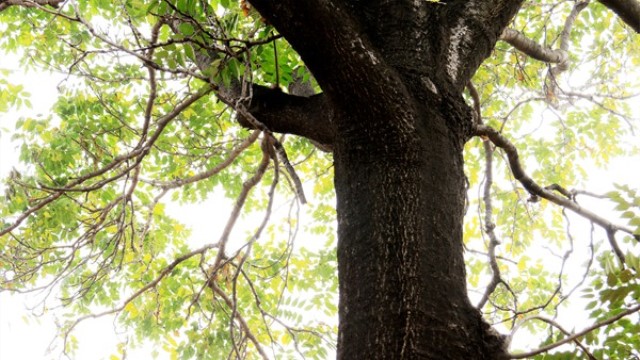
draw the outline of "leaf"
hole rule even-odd
[[[623,218],[628,218],[630,219],[636,217],[635,213],[632,211],[626,211],[621,214],[622,219]]]
[[[188,37],[194,34],[195,31],[193,25],[187,22],[181,22],[179,26],[179,30],[184,36]]]
[[[626,283],[630,281],[635,277],[633,273],[630,269],[625,269],[618,276],[622,283]]]

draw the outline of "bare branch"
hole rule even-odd
[[[567,55],[566,61],[560,62],[555,66],[550,69],[545,80],[545,94],[549,102],[554,106],[557,104],[558,84],[557,80],[561,73],[562,73],[569,69],[569,59]],[[575,3],[570,13],[567,17],[562,31],[560,35],[560,49],[568,54],[571,31],[579,13],[588,5],[589,1],[580,0]]]
[[[518,31],[507,27],[502,33],[499,39],[508,43],[525,54],[537,60],[550,63],[562,63],[568,61],[568,54],[564,50],[545,47],[539,44]]]

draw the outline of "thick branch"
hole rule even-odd
[[[346,108],[376,114],[378,118],[396,118],[390,113],[385,115],[384,110],[399,108],[398,99],[406,97],[407,91],[399,76],[383,59],[380,53],[362,31],[360,26],[340,0],[281,0],[277,1],[267,0],[252,0],[251,4],[284,36],[300,56],[315,78],[325,94],[331,99],[331,103]],[[373,103],[369,99],[377,99]]]
[[[557,95],[558,91],[557,80],[558,76],[569,68],[569,57],[568,53],[571,31],[576,20],[580,12],[588,5],[588,1],[577,1],[574,5],[570,13],[565,20],[565,23],[559,39],[560,44],[558,49],[553,49],[543,46],[528,38],[518,31],[511,29],[505,29],[501,35],[500,39],[508,43],[525,54],[535,59],[549,63],[557,64],[548,72],[544,85],[546,100],[553,106],[557,106]]]
[[[252,89],[251,103],[247,110],[272,132],[298,135],[329,146],[333,144],[335,135],[333,126],[331,108],[324,93],[308,97],[296,96],[287,94],[278,89],[270,88],[253,84]],[[241,125],[248,128],[256,128],[242,114],[238,113],[238,120]],[[233,101],[230,97],[222,100],[228,102]],[[238,93],[234,99],[240,98]],[[234,103],[229,104],[235,107]]]
[[[240,102],[250,101],[250,105],[246,105],[246,110],[271,132],[293,134],[307,138],[330,149],[333,142],[334,132],[331,120],[332,116],[328,106],[326,96],[322,94],[314,95],[311,85],[296,77],[290,85],[290,94],[283,93],[279,87],[267,87],[249,83],[248,73],[245,73],[246,79],[235,79],[228,85],[220,83],[215,84],[217,97],[226,104],[237,110]],[[204,45],[197,45],[198,55],[195,62],[198,68],[202,71],[207,69],[216,57],[215,43]],[[258,129],[245,115],[238,111],[237,114],[238,122],[244,127],[252,129]],[[193,22],[189,19],[177,18],[169,23],[175,33],[179,33],[178,29],[180,24]],[[245,55],[238,55],[238,59],[242,60]],[[248,72],[249,64],[244,70]]]
[[[568,54],[564,51],[560,49],[552,49],[541,45],[527,37],[518,31],[507,27],[502,33],[500,37],[500,40],[504,41],[525,54],[537,60],[550,63],[562,63],[568,60]]]
[[[448,3],[446,8],[449,26],[449,32],[445,51],[443,53],[449,79],[458,89],[462,90],[480,65],[491,53],[501,33],[522,6],[523,0],[495,0],[491,1],[475,0],[473,1],[463,1]]]
[[[251,4],[285,37],[301,56],[321,85],[331,83],[338,85],[335,80],[345,75],[342,70],[343,64],[350,60],[358,63],[362,62],[355,53],[347,50],[355,50],[362,54],[367,50],[361,40],[355,23],[338,1],[332,0],[323,1],[319,0],[309,0],[305,1],[287,0],[274,1],[268,0],[252,0]],[[352,59],[344,59],[345,55]],[[373,59],[369,59],[370,64]]]
[[[600,0],[598,1],[611,10],[619,16],[621,20],[631,27],[636,33],[640,33],[640,3],[636,0]]]

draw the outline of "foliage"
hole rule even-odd
[[[0,287],[11,292],[56,288],[48,302],[63,305],[68,318],[61,331],[65,352],[74,352],[73,328],[96,315],[117,314],[119,324],[130,332],[129,346],[136,347],[150,338],[173,358],[326,358],[334,346],[336,333],[337,287],[331,157],[303,138],[279,137],[296,172],[270,150],[276,137],[244,128],[235,121],[234,103],[226,94],[240,77],[255,83],[283,88],[313,81],[296,52],[246,2],[177,0],[68,2],[59,8],[10,6],[0,13],[1,51],[22,57],[22,68],[67,74],[50,114],[16,119],[13,138],[20,146],[20,162],[4,181],[5,194],[0,204]],[[549,322],[530,321],[536,316],[557,316],[577,294],[588,300],[586,308],[595,323],[638,305],[640,264],[637,241],[629,236],[621,245],[624,261],[611,252],[605,232],[577,230],[569,226],[577,219],[547,201],[533,202],[512,177],[507,159],[494,149],[494,179],[487,178],[484,141],[477,137],[467,144],[465,156],[470,188],[465,235],[470,294],[488,294],[482,309],[487,318],[507,331],[521,328],[544,337],[541,346],[566,337]],[[571,32],[570,68],[559,77],[553,94],[542,86],[552,65],[528,57],[502,41],[474,77],[484,121],[512,138],[530,175],[541,183],[583,188],[595,167],[606,167],[616,156],[637,156],[637,82],[628,72],[640,63],[640,41],[605,8],[594,2],[582,11]],[[579,342],[590,350],[567,346],[538,358],[572,358],[591,353],[598,358],[631,358],[640,348],[637,314],[591,331]],[[533,1],[525,4],[512,27],[544,46],[555,48],[573,2],[556,3]],[[212,241],[195,246],[186,227],[169,215],[169,208],[213,199],[213,193],[235,200],[232,209],[211,211],[212,218],[230,214],[224,228],[210,230]],[[640,231],[640,198],[634,186],[620,186],[600,201],[612,202],[637,235]],[[1,78],[0,110],[6,113],[33,103],[20,85]],[[295,176],[299,176],[312,201],[301,207]],[[486,292],[487,284],[495,276],[494,263],[501,273],[497,286]],[[591,196],[590,192],[574,191],[572,200]],[[241,234],[237,222],[242,218],[247,233]],[[488,191],[493,205],[488,206],[483,191]]]

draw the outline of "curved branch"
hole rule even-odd
[[[327,97],[323,94],[319,94],[309,97],[290,95],[283,92],[277,88],[271,88],[253,84],[251,91],[251,104],[246,108],[248,112],[262,123],[272,132],[298,135],[330,147],[334,143],[335,133],[331,109]],[[240,92],[228,91],[224,94],[219,94],[219,98],[232,107],[236,108],[236,99],[240,98]],[[256,129],[253,123],[242,112],[238,112],[238,123],[247,128]]]
[[[507,27],[500,36],[500,40],[504,41],[525,54],[537,60],[550,63],[562,63],[568,60],[568,54],[564,50],[545,47],[539,44],[518,31]]]
[[[617,315],[605,320],[599,322],[579,332],[574,334],[554,343],[547,345],[535,350],[523,353],[515,354],[510,354],[510,359],[525,359],[548,351],[567,343],[577,341],[581,337],[597,329],[615,322],[623,318],[639,311],[640,311],[640,304]]]
[[[640,33],[640,3],[636,0],[599,0],[600,4],[601,3],[612,11],[619,16],[621,20],[631,27],[636,33]]]
[[[512,334],[518,329],[520,325],[529,320],[538,320],[546,323],[556,328],[560,331],[567,336],[571,336],[571,333],[565,329],[559,324],[555,321],[541,316],[531,316],[524,319],[520,322],[518,326],[514,327],[514,331],[512,331]],[[591,352],[576,338],[574,338],[573,341],[578,347],[580,347],[590,360],[597,360]]]
[[[496,225],[493,221],[493,207],[491,195],[491,188],[493,184],[493,155],[495,150],[488,141],[483,141],[483,145],[485,156],[485,178],[482,201],[485,203],[485,210],[484,227],[490,241],[488,247],[489,264],[492,271],[492,278],[490,282],[487,286],[481,299],[476,306],[477,309],[482,309],[489,299],[490,295],[494,292],[499,284],[503,282],[495,251],[500,242],[495,232]],[[473,105],[476,117],[475,124],[483,124],[479,95],[475,87],[472,82],[468,82],[467,87],[473,100]]]
[[[532,200],[536,201],[538,197],[543,198],[565,208],[569,209],[578,214],[592,221],[608,231],[614,232],[621,231],[630,234],[640,241],[640,234],[635,234],[633,230],[624,226],[616,225],[604,218],[584,208],[575,202],[568,198],[560,196],[546,188],[542,187],[526,174],[519,160],[519,156],[516,147],[503,135],[489,126],[478,124],[475,130],[475,134],[479,136],[484,136],[488,138],[498,147],[502,148],[506,153],[511,170],[514,176],[532,196]]]
[[[239,111],[238,104],[243,102],[249,115],[254,117],[267,127],[270,132],[298,135],[330,148],[334,141],[334,133],[331,108],[328,103],[327,97],[323,94],[314,94],[310,83],[304,83],[301,78],[294,78],[289,88],[290,94],[283,93],[278,85],[269,87],[253,84],[251,80],[250,52],[247,48],[245,52],[236,53],[234,57],[245,62],[245,72],[244,77],[233,79],[230,84],[215,83],[211,80],[207,81],[215,88],[217,97],[224,103],[236,110],[239,124],[245,128],[261,130],[247,116],[243,111]],[[195,63],[201,71],[205,71],[215,59],[219,50],[214,43],[210,44],[199,43],[194,45],[198,50]],[[198,23],[194,20],[184,15],[169,22],[174,33],[179,34],[178,25],[184,23]],[[273,41],[281,35],[269,38]]]

